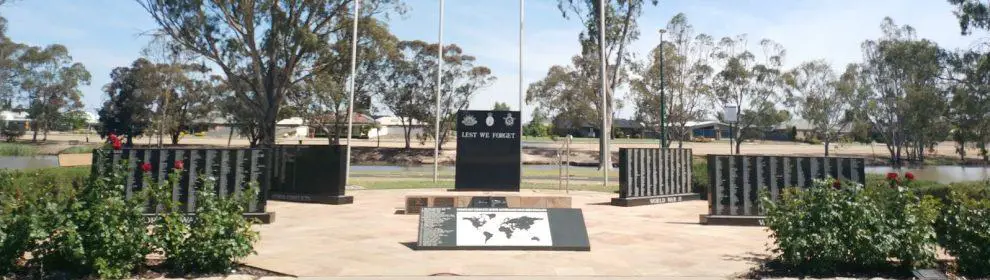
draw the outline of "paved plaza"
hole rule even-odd
[[[539,251],[417,251],[410,248],[417,242],[418,216],[393,214],[407,193],[422,193],[422,189],[402,190],[360,190],[347,192],[355,197],[355,203],[348,205],[325,205],[269,201],[269,210],[276,213],[275,223],[268,225],[260,225],[261,239],[256,246],[257,254],[244,260],[248,265],[296,276],[352,276],[426,276],[440,274],[483,276],[638,276],[662,277],[723,278],[745,273],[754,266],[753,258],[765,256],[768,235],[762,227],[703,226],[698,224],[699,214],[706,213],[706,201],[695,201],[625,208],[608,205],[609,199],[617,195],[600,192],[571,192],[574,207],[583,209],[591,244],[591,252]],[[561,192],[541,190],[522,190],[556,193]]]

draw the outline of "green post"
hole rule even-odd
[[[665,114],[666,116],[665,107],[665,88],[664,65],[664,48],[663,35],[665,32],[664,28],[659,30],[660,36],[660,61],[659,59],[660,67],[660,113],[660,138],[661,148],[669,148],[669,144],[667,140],[667,132],[666,121]]]

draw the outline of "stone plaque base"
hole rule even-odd
[[[476,207],[479,205],[471,206],[472,200],[476,202],[488,202],[488,204],[482,206],[497,208],[501,207],[514,208],[571,208],[571,197],[563,195],[532,193],[500,192],[467,192],[460,191],[456,192],[446,192],[416,193],[406,195],[404,204],[405,208],[404,211],[399,211],[405,214],[416,214],[420,213],[420,209],[426,207],[452,207],[457,208]]]
[[[323,195],[301,194],[279,193],[271,193],[269,199],[279,201],[299,202],[308,203],[315,203],[336,205],[349,204],[353,204],[353,196],[343,195]]]
[[[688,193],[686,194],[681,194],[657,196],[626,198],[612,198],[610,205],[627,207],[671,203],[676,202],[696,200],[700,200],[700,195],[696,193]]]
[[[764,216],[740,216],[718,215],[714,215],[702,214],[700,217],[700,224],[707,225],[717,225],[740,226],[764,226],[763,222]]]

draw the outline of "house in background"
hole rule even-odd
[[[730,128],[728,124],[715,120],[710,120],[706,121],[689,121],[685,123],[685,128],[689,130],[691,139],[681,139],[684,140],[691,140],[697,138],[705,138],[719,140],[723,138],[727,138],[730,134]],[[676,124],[673,129],[679,129]]]
[[[13,123],[13,124],[22,125],[26,130],[30,130],[32,120],[28,117],[28,113],[25,111],[0,111],[0,118],[3,122],[3,127],[7,127],[7,125]]]
[[[634,120],[617,118],[613,120],[612,124],[613,138],[643,138],[646,133],[645,127],[643,123]]]
[[[815,131],[813,124],[806,120],[802,119],[792,119],[792,120],[779,124],[766,136],[766,140],[785,141],[805,141],[811,139],[818,139],[822,138]],[[852,124],[847,124],[839,129],[839,134],[840,136],[851,134],[852,130]]]
[[[410,134],[412,139],[417,139],[425,130],[427,125],[424,123],[414,119],[405,121],[408,123],[403,124],[400,118],[395,116],[380,116],[374,119],[378,124],[379,128],[371,130],[368,135],[371,138],[375,138],[379,137],[388,139],[389,138],[404,138],[404,127],[409,126],[411,129]]]

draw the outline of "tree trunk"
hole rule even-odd
[[[235,128],[232,126],[231,127],[228,123],[229,131],[228,142],[227,146],[230,147],[232,140],[232,138],[234,131]]]
[[[180,139],[181,133],[181,131],[175,131],[171,133],[170,134],[171,145],[177,145]]]
[[[404,135],[405,145],[405,149],[408,150],[411,148],[411,132],[412,128],[411,125],[403,125]]]
[[[825,157],[829,157],[829,155],[830,141],[826,138],[825,142],[824,140],[825,150]]]
[[[254,142],[251,146],[252,148],[261,147],[267,148],[274,147],[276,143],[276,137],[277,109],[270,103],[271,107],[264,111],[264,115],[261,122],[257,124],[258,134]]]
[[[33,130],[32,142],[37,142],[38,131],[39,129],[37,124]]]

